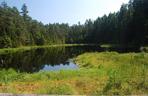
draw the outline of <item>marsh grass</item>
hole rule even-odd
[[[105,85],[105,82],[107,79],[108,78],[103,76],[108,73],[106,73],[100,70],[96,69],[88,69],[82,68],[82,69],[75,71],[77,70],[64,70],[53,72],[41,72],[32,74],[22,73],[18,73],[12,70],[2,70],[3,77],[0,78],[1,80],[0,88],[0,92],[11,93],[29,93],[46,94],[68,94],[66,95],[73,94],[92,94],[94,89],[96,89],[96,87],[100,85],[103,86]],[[102,82],[102,85],[99,83]],[[6,78],[8,79],[5,79]]]
[[[148,69],[147,71],[148,65],[148,53],[127,53],[121,54],[114,52],[105,52],[99,53],[95,52],[97,53],[86,53],[79,56],[75,59],[75,60],[80,67],[95,68],[100,68],[106,71],[109,78],[102,92],[102,94],[123,95],[136,94],[148,94],[147,92],[148,88]]]
[[[54,71],[46,72],[42,71],[37,73],[28,74],[30,73],[23,73],[15,72],[13,69],[5,70],[4,69],[0,71],[0,92],[11,93],[27,93],[48,94],[65,94],[63,95],[75,94],[84,95],[82,94],[89,95],[122,95],[139,95],[148,94],[148,69],[147,71],[148,65],[148,53],[128,53],[120,54],[116,52],[102,52],[100,53],[96,52],[94,53],[85,53],[75,58],[74,59],[80,68],[77,70],[68,70]]]

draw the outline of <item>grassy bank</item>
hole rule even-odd
[[[107,94],[112,95],[110,94],[119,95],[142,94],[148,94],[148,69],[147,71],[148,65],[148,53],[133,53],[121,54],[114,52],[105,52],[99,53],[95,52],[97,53],[87,53],[80,55],[74,59],[77,64],[79,65],[80,69],[76,70],[65,70],[53,72],[40,72],[31,74],[25,73],[18,73],[11,69],[9,70],[1,70],[0,73],[0,92],[5,93],[26,93],[47,94],[85,94],[90,95]]]
[[[88,69],[92,68],[98,68],[98,70],[102,70],[106,72],[108,72],[107,73],[108,81],[107,79],[106,85],[103,90],[104,94],[143,94],[148,94],[148,69],[147,71],[148,65],[148,53],[129,53],[121,54],[114,52],[105,52],[99,53],[95,52],[97,53],[86,53],[79,56],[75,59],[75,60],[80,67],[82,68],[84,67]]]
[[[1,76],[0,92],[7,93],[29,93],[46,94],[95,94],[96,91],[98,91],[97,88],[99,85],[101,89],[105,86],[105,83],[107,79],[107,77],[104,77],[104,72],[100,70],[94,69],[80,69],[82,70],[78,70],[72,71],[72,70],[52,72],[41,72],[32,74],[18,73],[12,70],[6,71],[4,70],[0,72]],[[101,91],[100,88],[99,90]]]

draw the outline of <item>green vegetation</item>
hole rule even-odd
[[[80,69],[76,70],[65,70],[54,72],[40,72],[31,74],[27,73],[16,72],[12,69],[7,70],[1,69],[0,72],[0,92],[7,93],[27,93],[50,94],[78,94],[97,95],[106,94],[113,95],[148,94],[148,57],[148,53],[144,53],[148,48],[142,47],[140,46],[146,46],[148,42],[148,0],[130,0],[128,4],[123,4],[118,12],[109,14],[102,17],[98,17],[95,21],[90,20],[86,20],[85,24],[80,24],[80,22],[71,26],[67,24],[61,24],[57,23],[53,24],[46,24],[46,25],[41,22],[32,19],[28,14],[28,10],[26,5],[24,4],[21,9],[21,13],[16,7],[9,7],[6,2],[2,2],[0,6],[0,54],[4,54],[11,52],[14,52],[28,50],[35,48],[55,47],[60,46],[78,46],[79,44],[82,46],[89,44],[108,44],[100,46],[103,47],[108,48],[113,46],[117,47],[118,46],[126,47],[130,45],[137,49],[141,47],[142,53],[131,53],[121,54],[114,52],[90,53],[86,53],[74,58],[75,62],[79,65]],[[28,61],[28,62],[40,60],[44,57],[50,53],[43,51],[42,58],[40,56],[32,55],[28,53],[24,56],[28,56],[32,57]],[[0,57],[0,66],[5,67],[4,65],[9,64],[7,58],[13,57],[13,55],[6,57],[3,55],[2,60]],[[29,67],[32,65],[27,64],[23,66]],[[60,51],[54,50],[58,55]],[[51,59],[54,53],[49,55]],[[17,64],[13,67],[16,68],[19,61]],[[23,62],[28,59],[24,58]],[[33,65],[31,68],[36,69]],[[57,55],[55,59],[59,59]],[[36,63],[36,65],[40,64],[40,62]],[[25,46],[31,46],[29,47],[23,47]],[[17,57],[21,56],[17,54]],[[60,55],[61,57],[64,55]]]
[[[75,58],[75,62],[80,66],[80,69],[76,70],[66,70],[56,71],[44,72],[44,71],[36,73],[31,74],[25,73],[18,73],[11,69],[7,70],[1,70],[0,73],[0,92],[13,93],[27,93],[48,94],[80,94],[95,95],[99,94],[120,95],[124,95],[137,94],[135,95],[147,94],[148,82],[148,69],[147,71],[148,65],[148,54],[146,53],[131,53],[121,54],[114,52],[103,52],[99,53],[95,52],[97,53],[87,53],[80,55],[79,56]]]
[[[103,90],[104,94],[124,95],[133,94],[148,94],[147,92],[148,84],[148,72],[147,67],[148,69],[148,63],[147,58],[148,60],[148,54],[146,53],[129,53],[121,54],[114,52],[105,52],[99,53],[95,52],[97,53],[86,53],[79,56],[75,59],[77,63],[82,68],[84,67],[89,69],[92,68],[98,68],[98,70],[105,70],[103,71],[107,72],[108,82],[107,80],[106,85]]]
[[[104,77],[105,72],[95,69],[91,69],[69,70],[63,70],[55,72],[41,72],[32,74],[22,73],[16,73],[14,70],[10,69],[8,70],[1,70],[0,73],[0,92],[9,93],[29,93],[48,94],[95,94],[93,93],[98,86],[102,87],[105,86],[105,82],[107,79],[107,77]]]
[[[47,45],[60,44],[79,44],[83,43],[88,44],[105,44],[114,45],[125,46],[129,46],[129,45],[138,47],[146,45],[148,42],[148,1],[146,0],[130,0],[128,4],[123,4],[118,12],[114,13],[110,13],[109,15],[105,15],[101,17],[98,17],[96,20],[92,21],[91,19],[87,20],[84,24],[79,23],[71,26],[67,24],[61,24],[57,23],[53,24],[46,24],[46,25],[41,22],[34,20],[29,16],[28,15],[28,10],[26,5],[24,4],[21,9],[21,13],[16,7],[9,7],[6,2],[2,2],[0,6],[0,48],[9,48],[25,46]]]

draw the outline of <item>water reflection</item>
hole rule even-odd
[[[85,52],[98,51],[98,50],[102,51],[102,49],[98,47],[94,46],[78,46],[76,47],[58,47],[42,48],[34,49],[27,51],[13,53],[3,54],[0,55],[0,68],[4,68],[7,69],[12,68],[16,70],[16,71],[23,72],[27,72],[31,73],[33,72],[37,72],[41,70],[52,70],[69,69],[76,69],[78,68],[76,64],[75,64],[71,61],[66,61],[80,54]]]
[[[67,63],[68,64],[61,64],[52,66],[47,64],[48,65],[45,65],[43,69],[40,71],[44,70],[42,71],[48,71],[49,70],[53,71],[60,70],[64,70],[69,69],[67,70],[71,69],[74,70],[78,69],[78,67],[72,60],[68,60]]]
[[[76,56],[83,53],[88,52],[92,52],[96,51],[100,52],[105,51],[110,51],[127,52],[137,52],[139,51],[138,48],[132,47],[134,48],[107,48],[109,49],[102,48],[98,46],[76,46],[74,47],[56,47],[42,48],[34,49],[27,51],[12,53],[4,54],[0,54],[0,66],[1,70],[3,68],[7,69],[12,68],[16,70],[16,71],[23,72],[30,72],[28,73],[37,72],[43,70],[52,70],[69,69],[76,69],[79,67],[71,61],[67,61]]]

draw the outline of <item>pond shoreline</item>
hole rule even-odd
[[[38,48],[42,48],[55,47],[70,47],[74,46],[72,47],[77,46],[101,46],[98,44],[58,44],[54,45],[50,45],[36,46],[25,46],[14,48],[0,48],[0,54],[10,51],[13,52],[24,50],[25,52],[25,50],[29,50]]]
[[[15,93],[20,94],[25,93],[32,94],[50,94],[77,95],[81,94],[82,95],[115,95],[137,95],[148,94],[147,92],[148,84],[148,69],[147,71],[148,65],[148,53],[123,53],[125,54],[114,52],[88,52],[90,53],[85,53],[78,56],[74,58],[75,62],[81,67],[77,70],[69,70],[51,71],[47,72],[27,73],[20,73],[16,72],[13,70],[1,70],[0,73],[1,78],[0,79],[0,92]]]

